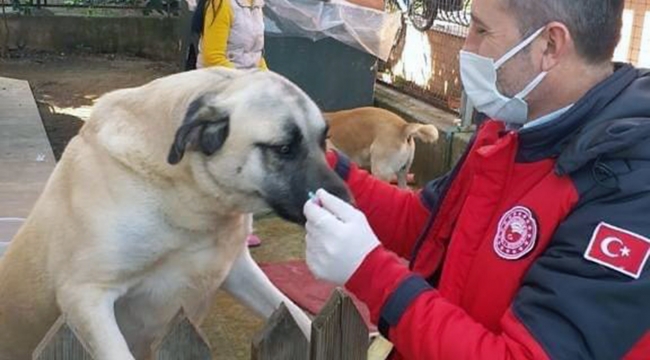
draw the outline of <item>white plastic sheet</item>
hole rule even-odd
[[[401,13],[389,13],[360,6],[341,0],[334,0],[326,2],[315,0],[265,0],[265,31],[270,34],[285,36],[305,37],[315,41],[326,37],[330,37],[363,51],[371,54],[382,60],[387,60],[391,50],[401,23]]]

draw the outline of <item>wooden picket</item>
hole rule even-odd
[[[269,319],[263,329],[254,336],[251,351],[251,360],[303,360],[308,358],[309,348],[309,343],[294,319],[283,303],[273,314]]]
[[[77,337],[74,331],[66,322],[64,316],[60,316],[44,337],[33,353],[32,360],[93,360],[88,349]]]
[[[312,324],[311,341],[308,343],[286,307],[282,306],[271,317],[264,328],[255,336],[252,347],[252,360],[278,360],[282,359],[311,360],[364,360],[369,359],[369,336],[368,329],[361,315],[350,297],[340,289],[336,289],[318,315],[314,319]]]
[[[211,360],[211,350],[205,337],[197,326],[191,322],[185,313],[182,307],[169,324],[166,332],[163,338],[156,342],[152,345],[155,360]]]
[[[312,328],[310,360],[328,360],[332,359],[349,360],[359,360],[367,358],[369,338],[368,329],[361,315],[354,304],[351,298],[337,288],[330,297],[328,301],[319,314],[313,321]]]

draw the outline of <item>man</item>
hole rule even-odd
[[[483,123],[461,161],[450,173],[416,193],[403,191],[375,180],[340,155],[328,152],[328,161],[349,184],[359,210],[322,191],[303,208],[307,217],[307,264],[317,277],[341,284],[367,304],[381,332],[396,346],[395,359],[649,359],[650,351],[650,231],[650,72],[610,62],[620,36],[623,0],[473,0],[472,9],[473,21],[461,57],[461,76],[466,92],[478,110],[491,118]]]

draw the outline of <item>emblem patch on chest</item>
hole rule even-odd
[[[522,206],[517,206],[504,213],[499,222],[493,245],[496,253],[502,258],[509,260],[517,260],[529,253],[534,247],[537,240],[538,225],[530,209]]]

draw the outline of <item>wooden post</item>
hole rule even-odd
[[[368,356],[367,360],[386,360],[389,356],[394,346],[386,339],[379,335],[371,343],[369,347]]]
[[[168,325],[167,330],[162,338],[155,341],[152,347],[155,360],[211,360],[211,350],[203,334],[198,329],[186,316],[182,307],[176,315]]]
[[[470,99],[466,95],[465,91],[463,91],[461,96],[460,117],[461,121],[459,126],[465,127],[469,127],[474,123],[475,117],[475,110],[473,105]]]
[[[77,337],[73,329],[66,324],[64,316],[62,314],[46,334],[33,353],[32,360],[93,360],[88,349]]]
[[[309,349],[309,345],[308,341],[300,329],[295,320],[283,302],[278,309],[273,313],[262,330],[257,333],[253,339],[251,351],[251,360],[304,360],[308,358]]]
[[[312,324],[310,360],[366,360],[368,355],[368,347],[369,339],[368,328],[353,302],[341,289],[337,288]]]

